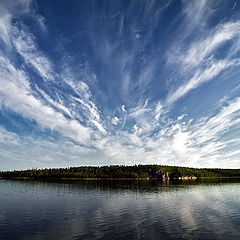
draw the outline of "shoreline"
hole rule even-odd
[[[118,181],[159,181],[163,182],[170,181],[192,181],[208,179],[240,179],[240,177],[200,177],[190,178],[186,177],[180,178],[167,179],[155,178],[148,178],[150,177],[144,178],[101,178],[102,177],[98,178],[46,178],[26,177],[0,177],[0,181],[1,179],[4,180],[54,180],[69,181],[67,180],[74,181]]]
[[[86,166],[62,168],[36,169],[19,170],[7,171],[0,171],[0,177],[6,179],[24,179],[22,180],[34,179],[57,180],[62,181],[66,180],[73,181],[164,181],[162,182],[171,181],[183,181],[192,180],[190,181],[205,179],[236,179],[240,178],[240,169],[218,169],[204,168],[200,169],[194,168],[172,166],[156,165],[136,165],[132,166],[118,165],[112,165],[108,166],[102,166],[98,167],[94,166]]]

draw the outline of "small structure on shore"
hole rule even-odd
[[[169,180],[170,178],[169,173],[161,169],[157,170],[149,169],[151,177],[151,179],[156,179]]]
[[[198,178],[195,176],[181,176],[183,177],[178,177],[179,180],[195,180]]]

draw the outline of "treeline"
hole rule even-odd
[[[63,168],[45,169],[33,169],[18,171],[4,171],[0,172],[0,178],[34,178],[47,179],[70,178],[139,178],[160,179],[166,176],[172,179],[176,179],[182,177],[216,177],[240,177],[240,169],[207,169],[209,168],[200,169],[184,167],[169,166],[153,165],[136,165],[132,166],[116,165],[111,166],[91,167],[90,166],[76,167]]]

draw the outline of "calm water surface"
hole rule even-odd
[[[168,184],[141,182],[95,182],[91,181],[75,182],[49,182],[27,181],[0,180],[0,240],[42,239],[49,239],[92,239],[200,239],[240,239],[240,183],[200,183],[196,182],[188,183],[184,182],[180,183]]]

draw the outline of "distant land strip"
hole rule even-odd
[[[35,169],[7,171],[0,171],[0,178],[5,179],[50,179],[73,180],[164,180],[172,180],[176,179],[185,180],[203,178],[240,178],[240,169],[232,169],[210,168],[197,168],[181,167],[173,166],[151,165],[136,165],[132,166],[118,165],[113,165],[109,166],[87,166],[75,167],[61,168],[39,169]]]

